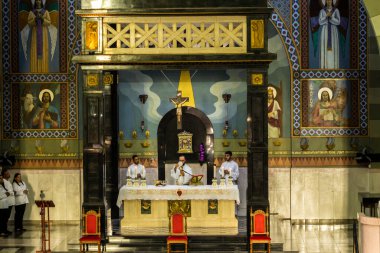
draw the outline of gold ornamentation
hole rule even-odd
[[[188,16],[184,17],[144,17],[140,18],[132,17],[107,17],[103,18],[104,44],[103,50],[105,54],[160,54],[165,52],[192,54],[206,53],[210,54],[221,53],[245,53],[247,45],[247,22],[245,17],[241,16],[216,16],[202,17],[201,21],[198,16]]]
[[[253,85],[263,85],[263,74],[259,73],[261,74],[252,74],[251,77],[251,81]]]
[[[124,144],[125,148],[131,148],[133,145],[133,143],[131,142],[125,142]]]
[[[134,130],[132,132],[132,138],[135,139],[137,138],[137,132],[138,131]]]
[[[110,73],[106,73],[103,77],[103,84],[106,86],[113,84],[113,75]]]
[[[123,140],[124,138],[124,133],[121,129],[119,132],[119,140]]]
[[[146,129],[145,134],[146,139],[149,139],[150,137],[150,132],[151,131],[147,130]]]
[[[150,143],[147,141],[145,141],[141,143],[141,146],[144,148],[146,148],[150,146]]]
[[[97,74],[88,74],[87,77],[87,86],[89,87],[93,87],[98,86],[99,83],[98,76]]]
[[[223,141],[222,144],[223,147],[229,147],[230,146],[230,142],[228,141]]]
[[[218,214],[218,200],[216,199],[212,199],[214,200],[208,200],[208,214]]]
[[[68,141],[66,140],[61,140],[60,148],[61,148],[62,153],[68,153],[69,148]]]
[[[168,200],[168,215],[169,217],[177,213],[181,214],[187,217],[191,217],[191,201],[189,200]]]
[[[238,130],[236,129],[235,128],[232,132],[233,137],[236,137],[234,138],[238,137]]]
[[[36,140],[35,144],[36,154],[38,155],[42,155],[44,153],[44,149],[43,144],[41,140]]]
[[[151,214],[151,200],[141,200],[141,214]]]
[[[193,134],[185,131],[184,131],[178,134],[178,152],[176,153],[193,153],[192,146],[192,140]]]
[[[169,99],[171,103],[172,103],[176,106],[177,124],[177,129],[182,129],[182,105],[187,102],[189,101],[189,97],[182,97],[182,91],[177,91],[177,94],[175,98],[171,98]]]
[[[93,51],[98,49],[98,22],[94,21],[90,21],[92,22],[86,22],[86,30],[85,45],[85,49]]]
[[[248,144],[247,143],[246,141],[240,141],[238,142],[239,146],[244,147]]]
[[[251,48],[254,49],[259,49],[264,48],[264,20],[251,20]]]
[[[203,182],[201,181],[203,177],[203,175],[193,175],[193,176],[190,181],[190,185],[194,186],[203,185]]]

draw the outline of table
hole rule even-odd
[[[238,187],[236,185],[230,186],[211,186],[207,185],[201,186],[184,186],[168,185],[159,187],[154,186],[138,187],[130,187],[124,186],[120,189],[117,204],[120,208],[124,201],[124,215],[120,225],[122,235],[168,235],[169,231],[169,213],[172,206],[170,203],[189,203],[191,211],[187,218],[187,229],[188,235],[234,235],[238,234],[238,222],[235,216],[235,203],[240,204]],[[215,202],[217,207],[215,209]]]

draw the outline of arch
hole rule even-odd
[[[378,8],[377,7],[379,2],[377,1],[379,0],[363,0],[364,5],[368,14],[370,22],[372,23],[377,41],[378,47],[380,47],[380,9]]]
[[[199,122],[205,129],[200,129],[198,126],[199,136],[195,140],[193,135],[193,141],[196,140],[193,144],[193,146],[197,146],[199,141],[203,140],[206,158],[205,162],[207,165],[207,184],[211,184],[213,175],[214,155],[213,151],[214,139],[214,133],[212,123],[205,113],[196,108],[185,106],[182,109],[183,130],[175,130],[177,134],[188,129],[194,129]],[[158,166],[158,176],[159,180],[165,180],[165,162],[176,162],[177,160],[172,157],[168,157],[166,142],[170,139],[167,135],[167,129],[173,130],[173,125],[176,126],[176,107],[166,113],[159,123],[157,131]],[[195,149],[193,154],[189,160],[191,162],[199,162],[195,158],[198,151]],[[192,124],[185,123],[187,121],[191,122]],[[171,140],[175,141],[172,135]],[[172,146],[177,147],[178,143]]]

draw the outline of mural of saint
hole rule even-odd
[[[344,80],[329,79],[325,80],[302,80],[302,86],[303,102],[302,109],[302,127],[316,127],[318,128],[329,127],[335,128],[340,127],[355,127],[359,126],[359,108],[357,102],[359,98],[358,81],[356,80]]]
[[[322,69],[337,69],[342,66],[341,61],[345,53],[345,45],[348,23],[348,19],[343,15],[338,7],[338,1],[343,5],[344,0],[323,0],[318,1],[314,0],[314,7],[312,3],[310,12],[312,16],[311,19],[311,26],[314,55],[318,55],[319,63],[319,67]],[[318,2],[322,4],[321,8],[316,8],[315,3]],[[315,9],[319,10],[319,14],[315,13]],[[343,14],[347,11],[343,10]]]
[[[276,89],[272,86],[269,86],[268,89],[268,138],[279,138],[281,134],[281,108],[277,100],[276,99],[277,93]]]
[[[21,98],[21,107],[22,107],[20,111],[21,117],[21,128],[25,129],[29,129],[33,128],[33,119],[36,113],[37,109],[37,107],[34,102],[36,98],[34,96],[31,90],[29,89],[25,89],[24,92],[23,96]]]
[[[59,112],[57,108],[53,105],[51,103],[54,99],[54,93],[49,89],[43,89],[39,94],[39,99],[41,103],[37,111],[33,120],[33,125],[35,128],[42,129],[52,129],[59,128],[60,124]]]
[[[336,112],[336,106],[334,102],[332,101],[333,93],[331,89],[327,87],[324,87],[318,90],[318,98],[319,100],[315,105],[313,109],[312,116],[312,122],[315,126],[326,127],[332,126],[336,126],[336,123],[338,120]]]
[[[56,16],[55,14],[53,20],[46,6],[48,0],[30,0],[29,4],[30,8],[28,12],[24,11],[20,11],[20,22],[21,30],[20,34],[23,53],[25,60],[29,66],[29,71],[33,73],[44,73],[49,72],[49,66],[53,59],[55,52],[57,42],[58,32],[57,27],[53,24],[57,24]],[[25,0],[20,3],[22,7],[28,4]]]

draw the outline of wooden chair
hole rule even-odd
[[[100,210],[97,212],[93,210],[90,210],[85,213],[83,211],[82,221],[83,225],[82,236],[79,241],[80,243],[80,252],[88,251],[88,245],[91,244],[96,244],[98,247],[98,253],[100,253],[101,243],[100,217]]]
[[[174,252],[183,252],[187,253],[187,246],[188,242],[187,231],[187,222],[186,218],[187,217],[182,214],[178,213],[171,215],[169,222],[169,228],[170,236],[168,236],[167,241],[167,253]],[[171,245],[173,244],[183,244],[184,246],[184,250],[171,250]]]
[[[250,239],[250,253],[257,252],[266,252],[270,253],[270,249],[271,239],[269,235],[269,227],[268,223],[269,219],[268,210],[266,213],[262,210],[257,210],[253,213],[251,208],[250,215],[251,224]],[[267,246],[267,249],[263,251],[261,250],[255,250],[254,252],[254,244],[263,244]]]

